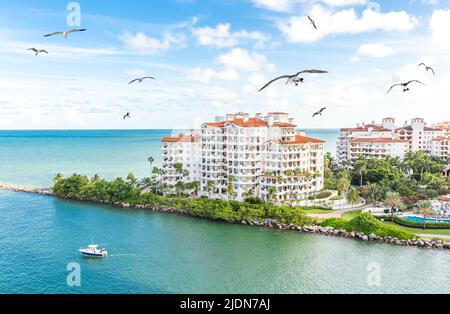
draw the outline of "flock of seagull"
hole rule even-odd
[[[305,78],[301,74],[325,74],[330,73],[326,70],[312,69],[308,69],[296,73],[291,75],[283,75],[275,78],[265,84],[259,91],[260,92],[264,90],[274,83],[280,80],[286,79],[286,85],[293,84],[297,87],[304,82]],[[72,29],[65,31],[59,31],[44,35],[44,37],[48,37],[60,35],[67,39],[70,34],[80,32],[84,32],[88,29],[82,28],[84,29]],[[394,88],[398,87],[402,87],[404,93],[405,92],[410,91],[410,84],[415,83],[426,85],[418,80],[411,80],[407,82],[395,84],[391,86],[387,93],[389,94]],[[149,76],[144,77],[136,78],[129,82],[128,85],[138,82],[139,84],[146,80],[156,80],[156,78]],[[48,54],[49,52],[44,49],[30,48],[26,50],[30,50],[37,56],[42,53]],[[424,63],[421,63],[417,66],[422,67],[428,72],[431,71],[436,76],[435,70]],[[315,20],[308,15],[307,17],[309,21],[315,30],[319,30],[315,21]],[[323,107],[318,111],[314,113],[313,118],[318,116],[322,116],[327,107]],[[123,116],[123,120],[130,119],[132,114],[128,112]]]
[[[292,75],[286,75],[280,76],[266,83],[259,91],[260,92],[262,91],[278,80],[287,79],[286,84],[292,83],[296,85],[294,86],[299,86],[300,83],[304,83],[304,78],[299,76],[302,74],[325,74],[329,71],[313,69],[311,70],[304,70]],[[403,92],[410,91],[409,85],[412,83],[417,83],[422,85],[426,85],[418,80],[411,80],[404,83],[400,83],[392,85],[388,91],[389,94],[393,88],[398,86],[403,88]],[[424,67],[427,72],[431,71],[435,76],[436,74],[433,68],[429,66],[424,63],[421,63],[417,66]],[[314,113],[313,118],[323,115],[323,112],[328,108],[324,107],[318,111]],[[317,24],[316,24],[315,20],[308,15],[307,17],[309,21],[316,30],[318,30]]]

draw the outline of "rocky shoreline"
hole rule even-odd
[[[0,190],[4,190],[13,192],[24,193],[37,194],[42,195],[53,196],[53,192],[52,189],[41,189],[27,188],[16,186],[11,186],[1,185],[0,183]]]
[[[292,224],[281,223],[271,219],[266,219],[262,221],[258,220],[234,222],[237,224],[248,226],[271,228],[272,229],[291,231],[302,233],[314,234],[351,239],[359,240],[367,242],[381,243],[409,247],[415,247],[440,250],[450,250],[450,242],[446,242],[439,240],[431,240],[419,238],[411,240],[405,240],[389,237],[383,237],[372,234],[367,235],[363,233],[336,229],[332,227],[312,226],[299,226]],[[77,201],[111,205],[118,207],[125,208],[144,209],[156,212],[167,213],[190,216],[189,212],[185,210],[173,208],[166,208],[154,207],[147,205],[133,205],[119,202],[112,204],[98,200],[80,199],[76,200]],[[35,189],[0,185],[0,190],[5,190],[14,192],[38,194],[41,195],[53,196],[52,189]]]

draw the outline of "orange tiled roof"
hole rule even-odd
[[[350,141],[353,143],[409,143],[409,141],[408,140],[404,140],[393,138],[355,138]]]
[[[176,137],[166,137],[162,138],[162,142],[170,143],[183,142],[197,142],[199,141],[199,137],[198,136],[190,135],[185,135],[181,134]]]
[[[273,126],[278,127],[295,127],[293,128],[297,127],[297,125],[289,123],[285,123],[277,122],[279,123],[274,123]]]
[[[441,201],[450,202],[450,195],[445,195],[447,196],[443,196],[438,199]]]
[[[250,118],[246,120],[242,119],[236,119],[229,121],[215,122],[207,123],[208,126],[215,127],[224,127],[227,123],[234,124],[241,127],[267,127],[269,126],[268,122],[257,118]],[[297,127],[296,125],[289,123],[280,122],[276,122],[272,125],[275,127]]]
[[[441,141],[450,140],[450,137],[439,136],[439,137],[432,139],[432,141]]]
[[[444,122],[439,123],[438,122],[437,127],[441,129],[450,130],[450,122],[446,121]]]
[[[363,132],[367,132],[369,128],[373,128],[373,130],[378,131],[393,131],[391,130],[377,125],[369,124],[370,125],[365,125],[360,127],[352,128],[342,128],[341,131],[351,131],[356,132],[360,131]]]
[[[294,144],[299,144],[316,143],[325,143],[325,141],[308,137],[297,135],[296,135],[294,141],[279,141],[279,144],[285,145]]]

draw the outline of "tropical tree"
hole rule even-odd
[[[390,191],[386,195],[385,203],[388,207],[389,206],[391,214],[391,222],[394,222],[394,214],[396,210],[401,208],[403,205],[400,194],[399,193]]]
[[[58,173],[54,178],[53,180],[55,184],[61,182],[64,178],[64,176],[60,173]]]
[[[234,200],[237,195],[236,191],[234,189],[234,183],[235,179],[234,176],[230,175],[229,178],[229,182],[227,186],[227,190],[228,198]]]
[[[343,177],[339,179],[337,183],[337,188],[339,192],[339,195],[344,196],[345,193],[349,190],[351,182],[350,181],[347,177]]]
[[[214,190],[216,185],[214,181],[212,180],[208,180],[207,183],[206,187],[209,195],[209,198],[211,198],[211,194]]]
[[[149,156],[147,160],[148,161],[150,165],[150,169],[152,169],[154,161],[155,161],[153,157],[151,156]]]
[[[275,199],[277,191],[275,187],[270,187],[268,190],[267,198],[267,202],[270,204],[273,204],[275,201]]]
[[[363,185],[363,182],[364,176],[367,172],[367,160],[363,158],[359,158],[356,162],[354,166],[354,168],[356,172],[360,177],[360,187],[364,186]]]
[[[351,187],[347,193],[346,195],[346,199],[348,203],[352,205],[352,208],[357,204],[359,203],[360,195],[359,191],[353,187]]]
[[[90,181],[92,182],[90,183],[94,183],[97,182],[101,180],[100,176],[97,174],[95,174],[95,175],[91,177]]]
[[[133,173],[129,173],[127,177],[128,182],[134,187],[136,185],[137,181],[137,180]]]
[[[417,203],[417,205],[421,214],[423,215],[423,228],[425,231],[426,227],[427,217],[431,212],[431,209],[432,205],[431,201],[427,200],[422,200]]]

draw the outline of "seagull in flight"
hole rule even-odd
[[[130,112],[128,112],[124,115],[123,120],[126,120],[127,118],[131,118],[131,116]]]
[[[321,109],[321,110],[315,113],[314,112],[313,118],[319,115],[322,116],[323,112],[328,108],[326,107],[322,108]]]
[[[128,83],[129,85],[136,82],[142,83],[145,79],[150,79],[155,80],[155,78],[153,77],[144,77],[140,78],[137,78],[133,80]]]
[[[306,73],[311,74],[321,74],[328,73],[328,71],[312,69],[313,70],[304,70],[293,75],[284,75],[276,78],[270,81],[263,86],[259,91],[260,92],[276,81],[283,79],[287,79],[286,84],[292,83],[296,85],[294,86],[299,86],[299,84],[304,82],[304,78],[299,77],[299,75]]]
[[[48,54],[48,52],[47,51],[43,49],[39,50],[35,48],[30,48],[26,50],[33,51],[37,57],[39,53],[44,53]]]
[[[308,15],[309,16],[307,16],[309,20],[313,26],[316,30],[318,29],[314,20]]]
[[[428,66],[424,63],[421,63],[417,66],[424,66],[427,72],[430,71],[435,75],[436,75],[434,69]]]
[[[419,83],[423,85],[425,85],[425,84],[417,80],[412,80],[410,81],[405,83],[401,83],[392,85],[388,92],[389,94],[394,87],[399,86],[403,87],[403,92],[411,91],[410,90],[408,86],[410,85],[408,84],[415,83]]]
[[[77,32],[83,32],[87,30],[88,29],[70,29],[72,30],[56,32],[45,35],[44,36],[44,37],[48,37],[57,35],[61,35],[64,36],[65,39],[67,39],[69,34]]]

